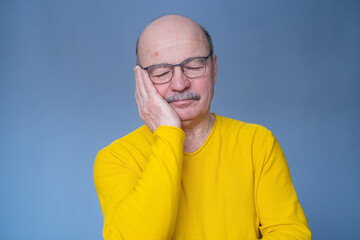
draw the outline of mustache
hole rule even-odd
[[[179,100],[194,100],[199,101],[201,97],[198,93],[192,92],[188,92],[186,93],[178,93],[170,97],[165,99],[168,102],[166,103],[170,103]]]

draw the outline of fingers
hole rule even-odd
[[[136,93],[138,96],[139,97],[140,95],[144,95],[145,94],[141,92],[144,90],[144,89],[141,71],[142,69],[138,66],[137,65],[134,69],[135,73],[136,87]]]
[[[157,92],[152,81],[150,79],[149,75],[147,71],[141,69],[141,74],[143,82],[143,85],[146,91],[150,94],[156,94]]]
[[[139,110],[140,110],[143,103],[142,101],[140,90],[141,89],[143,88],[139,85],[141,85],[139,70],[137,65],[134,69],[135,75],[135,80],[136,84],[135,95],[136,104],[137,104]]]
[[[157,94],[157,92],[155,88],[153,83],[149,77],[148,73],[147,71],[142,69],[138,66],[137,65],[136,69],[135,69],[138,75],[139,85],[140,90],[145,90],[146,93],[150,96],[153,94]]]
[[[136,66],[134,70],[135,70],[136,86],[136,90],[140,96],[147,98],[151,97],[154,93],[156,96],[157,92],[156,89],[153,84],[149,77],[149,76],[146,70],[141,69],[139,66]]]

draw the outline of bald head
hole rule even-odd
[[[156,57],[159,53],[158,48],[169,48],[167,49],[176,48],[183,41],[193,41],[197,46],[206,48],[211,55],[213,52],[213,46],[211,38],[206,29],[196,22],[188,18],[177,15],[168,15],[159,18],[150,23],[144,30],[137,41],[136,48],[136,64],[142,65],[144,56],[152,56]]]

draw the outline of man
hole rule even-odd
[[[95,183],[104,217],[104,236],[105,240],[116,239],[184,239],[188,240],[215,239],[311,239],[311,233],[292,184],[286,161],[279,145],[271,132],[260,126],[230,119],[210,113],[210,105],[213,95],[217,71],[217,57],[213,52],[211,39],[206,30],[195,22],[182,16],[171,15],[159,18],[146,27],[139,38],[137,46],[137,64],[135,68],[136,90],[135,96],[141,118],[145,125],[101,150],[96,158],[94,171]]]

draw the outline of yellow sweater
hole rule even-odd
[[[204,145],[194,153],[183,152],[184,131],[176,127],[161,126],[153,133],[145,126],[114,142],[100,151],[95,161],[94,172],[95,183],[104,217],[104,228],[103,235],[106,240],[152,240],[172,239],[197,240],[218,240],[287,239],[312,239],[305,216],[295,193],[286,161],[280,146],[270,131],[260,126],[217,116],[214,126]]]

